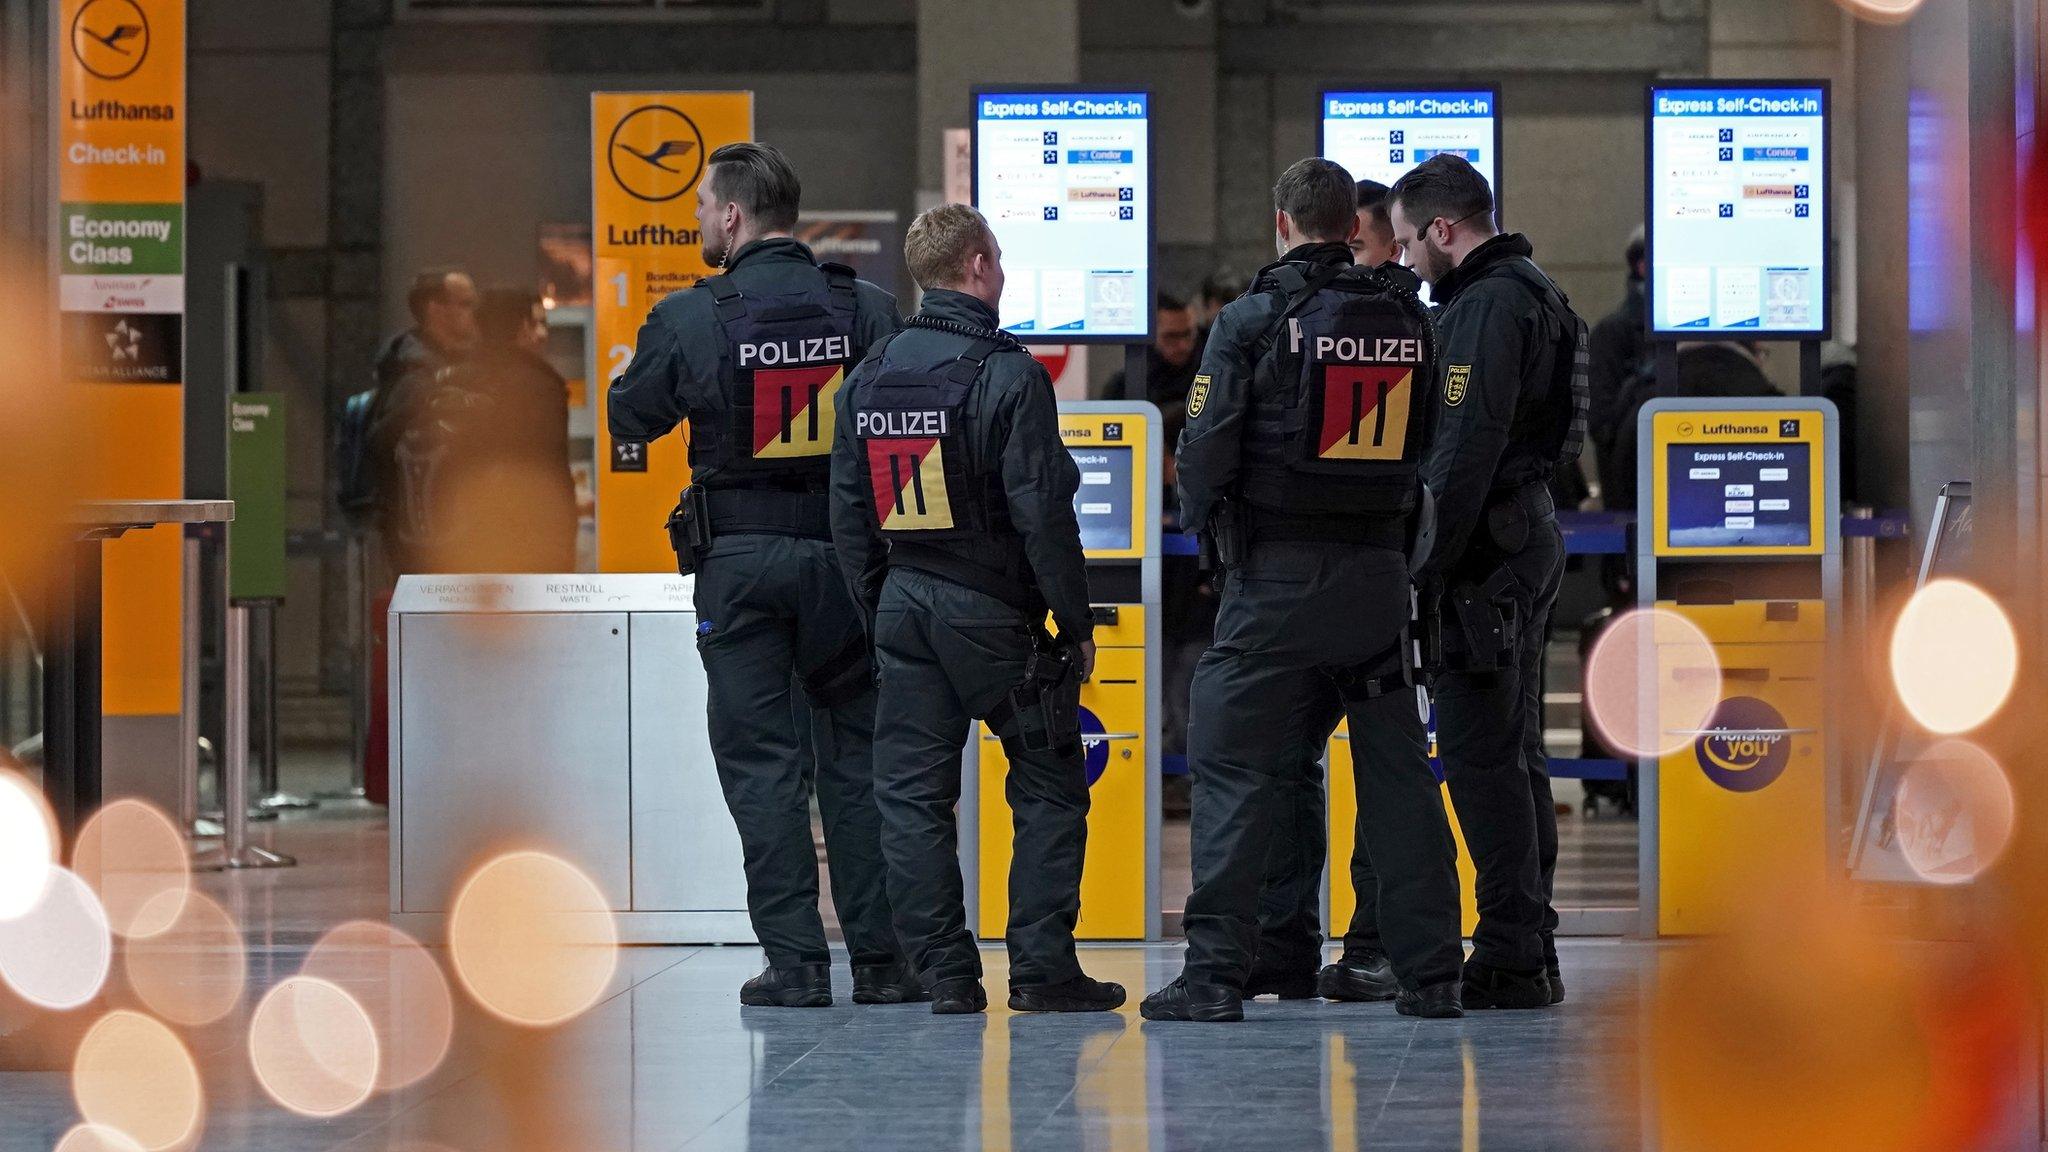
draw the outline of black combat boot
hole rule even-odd
[[[893,1004],[927,1002],[932,999],[931,993],[925,990],[916,976],[901,961],[881,964],[857,965],[853,968],[853,1001],[857,1004]]]
[[[1347,951],[1340,960],[1323,968],[1317,979],[1317,994],[1328,1000],[1351,1002],[1374,1002],[1394,999],[1400,988],[1389,959],[1383,951],[1373,949],[1356,952]]]
[[[1058,983],[1012,986],[1008,1003],[1011,1010],[1023,1012],[1092,1012],[1111,1011],[1125,1004],[1126,992],[1121,984],[1098,981],[1083,975]]]
[[[759,1007],[829,1007],[833,1004],[829,963],[814,963],[779,968],[772,965],[742,986],[740,998],[743,1005]]]
[[[1548,1007],[1552,1002],[1552,990],[1545,971],[1517,972],[1468,961],[1463,970],[1462,1002],[1467,1009],[1530,1009]]]
[[[1155,1021],[1234,1022],[1243,1020],[1242,998],[1239,993],[1226,987],[1204,984],[1192,984],[1183,976],[1144,999],[1139,1012],[1145,1019]]]
[[[1455,1019],[1464,1016],[1461,998],[1461,981],[1449,980],[1415,990],[1401,989],[1395,998],[1395,1011],[1401,1015],[1433,1019]]]
[[[979,980],[973,977],[957,977],[940,981],[931,988],[932,1014],[976,1014],[986,1010],[987,1000],[985,989]]]

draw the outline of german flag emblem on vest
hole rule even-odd
[[[866,441],[872,490],[879,527],[882,531],[923,531],[952,529],[954,521],[946,484],[942,440],[934,437],[910,439],[872,439]]]
[[[778,459],[826,456],[831,452],[836,420],[836,397],[844,378],[843,364],[832,362],[818,365],[754,370],[753,456]]]
[[[1413,369],[1395,365],[1362,365],[1330,364],[1324,368],[1322,420],[1317,445],[1319,459],[1330,460],[1392,461],[1404,458],[1412,391]]]

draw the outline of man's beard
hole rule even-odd
[[[702,240],[702,257],[709,266],[716,269],[722,269],[729,255],[729,239],[722,235],[707,231]]]
[[[1422,277],[1434,286],[1453,269],[1454,265],[1451,255],[1447,250],[1437,246],[1431,239],[1424,237],[1423,242]]]

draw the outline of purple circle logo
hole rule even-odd
[[[1078,711],[1084,760],[1086,782],[1091,788],[1106,771],[1110,756],[1110,742],[1106,737],[1106,729],[1100,719],[1087,707],[1081,706]]]
[[[1722,700],[1703,734],[1695,739],[1695,756],[1704,774],[1717,785],[1734,792],[1756,792],[1776,782],[1790,762],[1791,740],[1784,717],[1768,703],[1746,695]]]

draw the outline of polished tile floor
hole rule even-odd
[[[350,917],[378,917],[384,905],[384,822],[369,811],[273,824],[261,836],[302,860],[297,869],[204,876],[199,883],[244,924],[250,990],[228,1020],[181,1033],[200,1064],[207,1106],[202,1148],[286,1152],[435,1152],[902,1149],[1313,1149],[1600,1150],[1644,1147],[1633,1008],[1676,945],[1574,940],[1563,947],[1571,1000],[1550,1012],[1477,1014],[1457,1022],[1415,1022],[1383,1005],[1255,1002],[1241,1027],[1143,1024],[1130,1004],[1121,1013],[1088,1017],[1020,1016],[997,1006],[983,1017],[933,1018],[923,1006],[852,1007],[842,955],[838,1006],[824,1010],[741,1009],[735,990],[761,963],[754,948],[628,948],[603,999],[582,1018],[551,1033],[511,1028],[470,1007],[458,991],[454,1046],[426,1080],[324,1121],[283,1112],[257,1087],[245,1048],[250,1009],[263,990],[296,972],[322,931]],[[104,1008],[133,1002],[117,978],[101,1004],[58,1018],[0,1002],[0,1152],[48,1152],[76,1118],[67,1071],[78,1031]],[[1156,988],[1179,970],[1179,945],[1088,947],[1083,961],[1094,976]],[[984,952],[991,989],[1003,988],[1005,961],[999,949]]]

